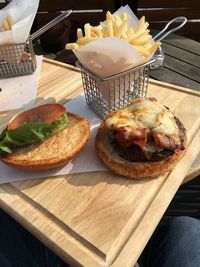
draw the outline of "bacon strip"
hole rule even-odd
[[[176,149],[176,145],[174,139],[170,136],[160,132],[152,131],[152,135],[154,139],[155,143],[156,146],[161,148],[165,148],[169,150],[174,151]]]
[[[123,126],[125,127],[120,127],[116,129],[116,133],[117,131],[115,138],[120,145],[125,148],[127,148],[131,146],[133,144],[135,144],[141,147],[143,147],[146,145],[147,141],[147,129],[145,128],[140,127],[136,128],[132,128],[131,126]]]

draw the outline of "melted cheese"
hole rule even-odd
[[[135,99],[132,103],[125,108],[112,113],[106,118],[105,122],[107,127],[111,129],[114,129],[125,126],[130,126],[133,128],[144,127],[149,129],[160,133],[160,132],[173,137],[176,144],[180,143],[179,129],[176,123],[173,113],[165,107],[158,103],[154,101],[147,99]]]

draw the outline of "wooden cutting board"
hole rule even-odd
[[[0,185],[0,206],[18,221],[62,258],[73,266],[79,265],[88,266],[131,266],[135,263],[158,223],[199,152],[200,128],[200,117],[199,113],[200,101],[200,93],[172,85],[159,82],[151,81],[148,90],[148,95],[157,97],[158,101],[168,106],[181,119],[188,131],[188,139],[189,145],[185,157],[181,160],[170,174],[149,180],[140,181],[125,179],[110,172],[86,173],[64,176]],[[43,65],[37,101],[44,101],[43,97],[51,101],[52,96],[57,101],[64,102],[81,91],[80,73],[71,67],[50,61],[45,61]],[[8,112],[3,120],[8,119]]]
[[[44,58],[43,60],[42,69],[40,77],[38,91],[36,101],[35,99],[36,104],[48,103],[57,102],[64,103],[71,99],[79,93],[83,91],[80,71],[76,68],[70,65],[65,64],[54,60]],[[199,154],[188,172],[183,182],[189,181],[200,174],[200,154]],[[16,110],[6,112],[0,112],[1,121],[0,130],[4,128],[7,122],[10,118],[16,114]],[[150,96],[153,85],[160,85],[163,87],[167,87],[170,85],[160,82],[150,79],[149,88],[148,92]],[[199,93],[189,89],[173,85],[171,90],[177,90],[187,92],[195,95],[199,95]]]

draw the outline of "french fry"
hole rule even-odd
[[[10,17],[6,17],[8,18],[4,19],[3,24],[4,30],[7,31],[11,30],[13,23],[12,19]]]
[[[127,13],[123,13],[121,16],[121,20],[124,22],[125,21],[127,21],[128,17],[127,18]]]
[[[101,29],[99,27],[95,27],[96,32],[99,38],[103,38],[103,35]]]
[[[100,22],[100,26],[103,28],[107,27],[106,26],[106,23],[104,22]]]
[[[10,26],[7,19],[6,18],[3,22],[3,27],[5,31],[9,31],[10,30]]]
[[[145,29],[144,32],[145,33],[147,34],[151,31],[149,29]]]
[[[134,48],[137,49],[137,50],[141,56],[148,57],[149,57],[151,53],[149,52],[151,51],[147,50],[144,46],[135,46],[134,44]]]
[[[85,37],[91,37],[91,25],[88,23],[87,23],[84,25]]]
[[[152,38],[153,37],[149,34],[144,33],[135,38],[134,36],[132,39],[129,40],[129,42],[133,45],[145,45],[146,42]]]
[[[114,35],[113,27],[113,23],[111,19],[108,19],[107,22],[107,27],[108,37],[113,37]]]
[[[151,48],[152,44],[152,43],[147,42],[144,46],[143,44],[143,48],[147,50],[149,50]]]
[[[150,31],[146,29],[144,30],[140,30],[136,32],[136,30],[134,33],[132,37],[133,38],[137,38],[143,34],[148,34],[149,32]]]
[[[144,28],[145,21],[145,17],[143,16],[142,16],[139,21],[138,24],[138,25],[135,30],[136,34],[138,32],[142,32]]]
[[[157,42],[154,43],[149,49],[150,53],[153,53],[161,44],[161,43],[157,41]]]
[[[90,42],[98,39],[98,37],[90,37],[84,36],[86,37],[79,38],[76,43],[81,46],[82,45],[84,45]]]
[[[96,32],[95,27],[91,27],[91,37],[99,37],[97,31]]]
[[[125,31],[126,33],[127,29],[127,23],[128,22],[124,21],[115,33],[115,36],[120,38],[123,32]]]
[[[11,29],[12,27],[12,26],[14,23],[11,17],[9,16],[8,15],[7,19],[10,26]]]
[[[118,20],[114,20],[113,22],[113,26],[114,36],[116,36],[116,33],[121,24]]]
[[[143,28],[143,30],[145,30],[149,27],[149,23],[147,22],[145,22]]]
[[[70,49],[75,50],[91,42],[100,38],[117,37],[125,40],[136,49],[141,56],[145,57],[149,57],[157,48],[160,44],[160,42],[149,42],[152,37],[149,33],[149,28],[148,30],[149,23],[145,21],[145,17],[143,15],[139,21],[137,27],[133,28],[128,26],[128,15],[125,13],[121,14],[121,16],[117,15],[113,15],[108,11],[106,14],[106,20],[102,22],[101,21],[99,26],[91,26],[88,22],[84,26],[84,33],[80,27],[77,31],[77,39],[76,43],[70,43],[66,45],[66,49]],[[9,29],[10,25],[8,19],[5,22],[4,28]]]
[[[127,37],[129,41],[133,36],[134,34],[135,33],[133,28],[128,28],[127,31]]]
[[[121,19],[118,15],[114,15],[114,18],[115,22],[118,22],[119,26],[122,24],[122,20]]]
[[[75,50],[79,49],[79,45],[76,43],[68,43],[67,45],[66,43],[65,49],[70,50]]]
[[[106,20],[109,20],[114,21],[114,17],[109,10],[108,12],[107,10],[106,16]]]
[[[128,37],[127,32],[123,31],[121,35],[121,38],[127,40]]]
[[[102,32],[100,28],[98,27],[100,26],[96,27],[98,26],[92,27],[91,25],[91,37],[94,37],[103,38]]]
[[[77,31],[77,37],[78,39],[83,37],[83,34],[82,29],[78,28]]]

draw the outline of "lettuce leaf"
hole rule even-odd
[[[11,153],[12,153],[12,149],[18,147],[39,142],[41,142],[50,137],[59,131],[60,131],[65,128],[66,128],[68,119],[67,120],[67,115],[68,114],[64,113],[60,116],[60,118],[54,121],[50,124],[44,123],[25,123],[17,128],[8,130],[9,129],[4,129],[0,136],[0,154]]]

